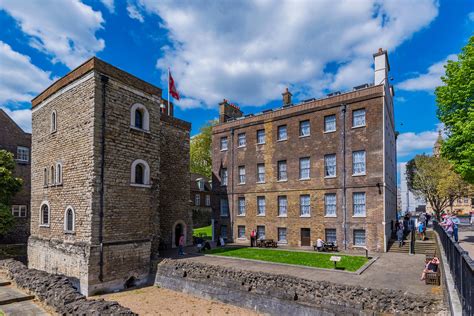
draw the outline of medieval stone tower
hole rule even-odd
[[[162,90],[96,58],[92,58],[53,84],[32,101],[32,170],[31,235],[28,244],[29,267],[55,273],[65,274],[75,281],[82,294],[90,295],[99,291],[121,289],[127,284],[146,282],[150,268],[150,260],[157,255],[160,243],[173,248],[178,235],[184,234],[189,244],[191,240],[192,219],[189,208],[189,138],[190,124],[166,114],[166,103],[162,98]]]

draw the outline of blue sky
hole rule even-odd
[[[171,67],[182,100],[177,103],[176,116],[191,122],[194,135],[205,122],[218,116],[218,102],[225,97],[248,113],[279,106],[284,88],[289,86],[295,101],[324,96],[327,92],[350,90],[353,86],[373,81],[372,54],[380,47],[388,49],[392,76],[396,92],[395,101],[396,128],[400,133],[398,144],[398,161],[407,161],[417,153],[430,152],[437,135],[438,122],[436,115],[434,88],[439,85],[444,63],[458,54],[474,31],[474,2],[469,0],[434,1],[429,0],[293,1],[163,1],[141,0],[0,0],[0,105],[28,132],[31,128],[30,100],[54,81],[94,55],[163,89],[166,98],[166,68]]]

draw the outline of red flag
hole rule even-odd
[[[169,92],[174,99],[179,100],[180,100],[180,97],[175,85],[174,80],[171,74],[171,72],[169,72]]]

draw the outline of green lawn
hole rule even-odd
[[[193,230],[193,236],[198,237],[203,237],[207,236],[208,237],[212,237],[212,225],[211,225],[203,227],[194,229]]]
[[[216,248],[207,253],[221,256],[242,258],[247,259],[252,259],[273,262],[299,265],[312,267],[333,269],[335,264],[328,259],[335,254],[329,254],[313,252],[308,252],[290,251],[269,249],[251,248]],[[349,271],[356,271],[365,264],[368,260],[367,258],[360,256],[356,256],[336,255],[341,257],[341,261],[337,263],[337,268]]]

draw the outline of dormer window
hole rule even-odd
[[[130,122],[131,128],[144,131],[149,131],[149,115],[148,111],[144,105],[137,103],[131,107],[130,114]]]
[[[204,180],[200,178],[201,179],[197,179],[197,181],[198,187],[200,191],[204,191],[205,189],[205,182]]]

